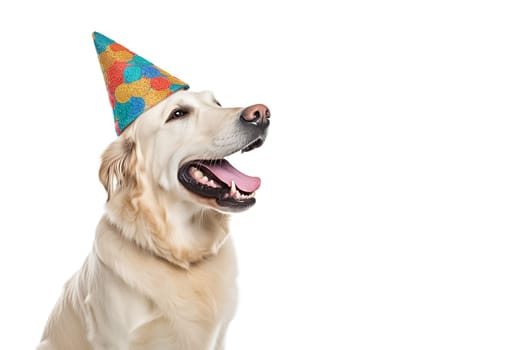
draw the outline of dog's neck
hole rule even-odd
[[[173,199],[166,195],[153,195],[143,192],[136,198],[122,198],[129,196],[122,193],[116,194],[107,204],[107,217],[110,222],[117,227],[123,236],[140,247],[177,266],[186,269],[217,253],[228,236],[228,216],[213,210],[201,208],[194,204]]]
[[[170,244],[179,249],[179,256],[193,263],[195,259],[199,260],[207,256],[217,254],[224,241],[228,235],[228,216],[211,209],[205,209],[192,203],[180,201],[175,201],[166,204],[166,219],[169,229],[169,236]]]

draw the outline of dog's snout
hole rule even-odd
[[[250,106],[243,110],[241,114],[241,120],[248,123],[252,124],[264,129],[269,126],[270,111],[268,107],[263,104],[257,104]]]

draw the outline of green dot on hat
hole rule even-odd
[[[99,33],[95,32],[93,33],[93,37],[95,44],[97,54],[99,54],[105,51],[109,45],[113,44],[114,42],[113,40]]]
[[[126,83],[130,83],[139,80],[142,76],[142,71],[140,67],[134,66],[130,66],[126,67],[123,74],[124,74],[124,80]]]

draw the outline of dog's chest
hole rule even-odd
[[[142,268],[140,276],[137,269],[127,269],[122,278],[115,278],[114,272],[101,265],[97,269],[104,277],[105,283],[103,288],[93,290],[85,301],[90,310],[90,319],[91,341],[95,344],[106,344],[111,343],[112,349],[213,349],[233,316],[237,302],[236,277],[236,264],[232,248],[228,242],[219,255],[193,267],[188,271],[166,268],[165,264],[157,266],[149,264],[152,260],[142,260],[140,265]],[[132,267],[133,261],[127,260],[127,267]]]
[[[215,349],[216,344],[232,318],[235,310],[237,299],[235,285],[229,286],[205,283],[200,280],[191,282],[191,288],[180,293],[174,292],[173,299],[174,303],[171,308],[161,307],[157,305],[153,305],[147,300],[138,301],[136,309],[146,311],[143,314],[139,313],[135,315],[136,325],[130,333],[130,349],[204,349]]]

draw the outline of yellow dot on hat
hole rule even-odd
[[[121,61],[126,62],[132,59],[134,55],[130,52],[129,51],[121,50],[122,51],[112,52],[112,54],[117,61]]]
[[[133,92],[131,88],[130,90],[129,84],[124,83],[116,87],[114,94],[117,102],[124,103],[128,101],[133,94]]]
[[[125,85],[127,85],[134,96],[142,97],[146,95],[150,89],[150,84],[149,79],[145,78],[142,78],[138,80],[128,84]]]
[[[103,71],[107,70],[115,61],[115,59],[112,53],[113,52],[105,51],[99,55],[99,59],[101,67]]]
[[[154,105],[162,100],[168,96],[171,92],[170,90],[157,91],[157,90],[150,89],[147,94],[143,97],[147,107],[150,107]]]

